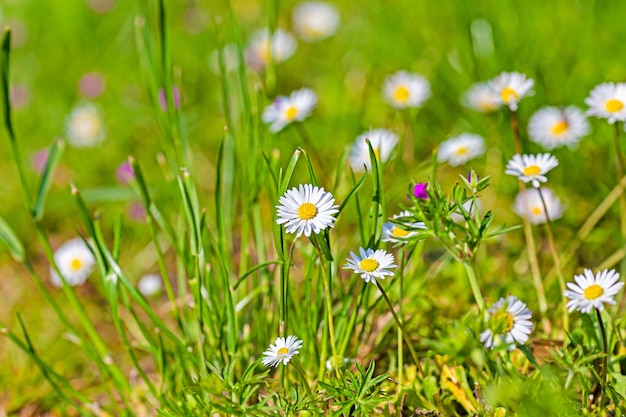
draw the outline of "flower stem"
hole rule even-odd
[[[479,308],[480,312],[485,312],[485,305],[483,297],[478,284],[475,272],[473,268],[469,262],[463,261],[462,264],[466,272],[470,286],[472,290],[475,300]]]
[[[598,320],[602,336],[604,356],[603,359],[603,363],[601,373],[601,390],[600,405],[600,409],[603,409],[605,401],[605,395],[607,382],[608,366],[608,359],[609,353],[608,348],[606,331],[603,322],[601,315],[600,310],[596,308],[596,313]]]
[[[293,124],[298,133],[307,149],[304,150],[314,157],[313,158],[320,169],[323,169],[324,164],[320,155],[317,151],[313,144],[309,134],[303,124],[299,122]]]
[[[538,262],[535,243],[532,231],[532,226],[527,219],[524,223],[524,228],[525,238],[527,245],[527,249],[530,266],[534,284],[537,292],[538,303],[541,316],[541,320],[544,332],[549,335],[551,331],[550,323],[546,316],[547,314],[548,306]]]
[[[515,149],[516,153],[521,154],[523,153],[523,150],[519,126],[519,120],[516,111],[511,111],[511,116],[510,121],[511,129],[513,134],[515,145]]]
[[[621,125],[619,121],[614,124],[615,128],[614,141],[617,163],[617,184],[620,184],[621,180],[624,175],[624,157],[621,149],[620,138]],[[621,243],[622,246],[626,246],[626,195],[622,192],[619,196],[618,204],[620,209],[620,221]],[[620,265],[620,272],[623,277],[626,273],[626,258],[622,258]]]

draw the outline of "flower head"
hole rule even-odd
[[[66,125],[66,133],[70,144],[76,147],[93,147],[102,141],[105,136],[105,130],[104,123],[97,108],[91,104],[82,104],[75,107],[67,118]]]
[[[417,233],[415,229],[425,229],[427,228],[424,222],[415,222],[410,220],[411,214],[409,211],[403,211],[400,213],[392,216],[392,220],[396,220],[395,222],[389,221],[384,223],[383,227],[381,240],[384,242],[399,243],[406,243],[409,238],[413,237]]]
[[[366,170],[371,170],[371,161],[369,152],[369,148],[366,141],[369,140],[372,148],[379,162],[386,162],[389,158],[399,139],[398,135],[391,131],[386,129],[373,129],[368,132],[362,134],[357,137],[350,150],[349,159],[353,171],[358,172],[362,172]]]
[[[590,130],[589,124],[583,112],[575,106],[569,106],[565,108],[547,107],[541,109],[533,114],[530,119],[528,130],[531,140],[541,145],[547,149],[551,149],[562,146],[576,146],[582,137],[586,136]]]
[[[130,181],[135,179],[135,174],[130,163],[128,161],[124,161],[119,166],[116,171],[116,177],[119,183],[125,185],[129,183]]]
[[[139,292],[143,295],[147,297],[153,296],[161,291],[163,285],[161,277],[157,274],[148,274],[141,277],[137,285]]]
[[[96,98],[102,95],[104,91],[106,86],[106,82],[104,78],[100,73],[96,72],[91,72],[83,75],[79,80],[78,89],[81,95],[87,98],[92,99]]]
[[[503,342],[509,345],[509,350],[515,349],[515,343],[520,344],[525,344],[528,340],[533,326],[531,320],[532,316],[531,312],[524,303],[514,296],[508,296],[507,299],[501,298],[488,310],[489,317],[489,321],[492,326],[483,332],[480,336],[480,341],[488,348],[492,349]]]
[[[512,111],[516,111],[520,100],[525,97],[533,94],[533,90],[534,80],[529,78],[524,74],[517,72],[504,72],[489,82],[489,86],[497,100],[498,103],[508,106]]]
[[[484,140],[481,136],[469,133],[465,133],[449,139],[445,141],[440,145],[437,157],[440,163],[446,162],[451,166],[456,166],[461,165],[476,157],[483,155],[485,151]]]
[[[303,341],[299,340],[297,336],[288,336],[287,338],[279,337],[276,339],[275,344],[271,344],[267,350],[262,354],[264,355],[262,362],[265,366],[272,367],[277,367],[281,362],[285,365],[287,365],[294,355],[299,354],[299,349],[302,347]]]
[[[620,275],[614,269],[602,271],[596,275],[589,269],[585,269],[583,275],[574,275],[575,283],[569,282],[567,284],[568,290],[565,290],[563,294],[571,300],[566,304],[570,312],[576,310],[585,313],[589,313],[594,308],[598,310],[603,310],[605,303],[614,305],[615,301],[614,297],[620,290],[624,284],[623,282],[618,282]]]
[[[273,61],[277,63],[283,62],[293,55],[297,47],[297,44],[293,36],[287,31],[280,29],[276,29],[272,38],[267,29],[255,32],[252,36],[251,40],[245,52],[246,60],[251,67],[256,70],[260,70],[264,68],[270,60],[270,56]]]
[[[75,286],[83,284],[91,273],[95,265],[95,257],[89,248],[81,238],[76,238],[64,243],[58,248],[54,255],[55,262],[68,285]],[[51,267],[50,270],[52,284],[58,287],[62,287],[63,283],[55,268]]]
[[[270,105],[266,107],[262,115],[262,120],[271,126],[269,128],[272,133],[278,132],[293,122],[300,122],[306,119],[311,113],[317,103],[317,96],[314,91],[304,88],[292,92],[289,97],[285,96],[278,96]]]
[[[428,195],[426,191],[426,187],[427,188],[429,183],[428,182],[424,183],[420,182],[414,186],[413,193],[414,197],[420,199],[428,199]]]
[[[395,108],[413,108],[420,107],[426,99],[430,97],[431,93],[430,88],[430,84],[427,79],[420,75],[404,71],[400,71],[386,77],[383,87],[383,94],[386,101]]]
[[[293,188],[285,193],[279,200],[280,204],[277,208],[277,224],[284,224],[286,233],[297,233],[297,238],[303,234],[308,237],[313,233],[318,234],[323,230],[329,227],[333,227],[335,219],[334,214],[338,212],[338,206],[334,204],[335,200],[332,194],[319,187],[308,184],[301,185],[297,188]]]
[[[547,221],[545,209],[538,189],[534,188],[530,188],[519,193],[516,197],[513,209],[516,214],[527,220],[532,224],[541,224]],[[563,208],[559,199],[548,187],[542,187],[541,192],[544,198],[547,209],[548,216],[551,221],[561,218],[563,214]]]
[[[532,155],[522,155],[516,154],[507,164],[505,173],[511,175],[517,176],[522,181],[526,183],[530,182],[536,188],[540,187],[540,184],[547,182],[545,174],[558,165],[558,160],[552,155],[548,153]]]
[[[600,118],[607,119],[611,125],[618,121],[626,121],[626,83],[610,83],[603,83],[595,87],[590,93],[589,97],[584,100],[589,107],[587,114]]]
[[[465,93],[462,99],[463,105],[471,109],[481,112],[491,112],[497,110],[502,104],[498,97],[491,88],[488,83],[483,82],[475,84]]]
[[[339,26],[340,18],[339,12],[335,6],[331,4],[319,1],[306,1],[298,4],[293,10],[292,15],[293,26],[296,33],[301,39],[307,42],[316,42],[327,38],[333,35]]]
[[[347,263],[342,267],[345,269],[350,269],[354,270],[354,273],[358,274],[367,282],[376,283],[376,279],[383,279],[387,276],[392,276],[395,274],[389,269],[398,267],[394,263],[394,259],[393,254],[389,254],[385,251],[380,249],[375,251],[372,249],[367,249],[359,248],[360,257],[353,252],[350,252],[350,258],[347,259]]]

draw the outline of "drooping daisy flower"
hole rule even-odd
[[[276,339],[275,344],[271,344],[269,348],[262,354],[264,355],[262,362],[265,366],[272,367],[276,367],[281,363],[287,365],[294,355],[299,354],[299,349],[302,347],[303,341],[299,340],[297,336],[288,336],[287,338],[279,337]]]
[[[162,287],[162,281],[161,277],[157,274],[148,274],[141,277],[137,285],[139,291],[143,296],[149,297],[154,295],[161,291]]]
[[[413,108],[420,107],[425,100],[429,98],[431,94],[429,81],[421,75],[404,71],[399,71],[386,77],[383,86],[383,94],[386,101],[395,108]]]
[[[528,340],[533,326],[531,320],[532,316],[531,312],[524,303],[514,296],[508,296],[507,299],[501,298],[488,310],[489,320],[493,327],[486,330],[480,335],[480,341],[488,348],[492,349],[502,343],[509,345],[509,350],[515,349],[515,344],[525,344]]]
[[[479,156],[483,155],[485,151],[484,140],[481,136],[469,133],[464,133],[460,135],[449,139],[445,141],[440,145],[437,157],[440,163],[446,162],[451,166],[456,166],[464,164],[470,160]]]
[[[354,270],[354,273],[359,274],[364,279],[366,283],[371,282],[375,284],[377,279],[383,279],[387,276],[392,276],[395,274],[389,269],[398,267],[394,263],[394,259],[393,254],[389,254],[385,251],[381,249],[375,251],[371,249],[367,249],[359,248],[360,257],[353,252],[349,252],[351,258],[347,258],[347,262],[343,267],[343,269],[350,269]]]
[[[541,200],[538,189],[534,188],[530,188],[521,192],[516,196],[513,209],[516,214],[535,225],[547,222],[544,206]],[[541,192],[545,201],[548,215],[551,221],[561,218],[563,214],[563,208],[559,199],[552,190],[546,187],[542,187]]]
[[[65,243],[57,249],[54,255],[54,259],[60,270],[68,285],[75,286],[83,284],[94,269],[95,263],[95,258],[90,249],[81,238],[75,238]],[[51,266],[50,271],[52,284],[58,287],[62,287],[62,280],[55,269]]]
[[[379,162],[385,163],[389,158],[392,152],[399,140],[399,136],[390,130],[384,129],[374,129],[358,136],[352,146],[349,156],[350,164],[354,172],[362,172],[366,170],[371,170],[371,163],[369,149],[366,140],[369,140],[376,156]]]
[[[304,88],[292,92],[289,97],[285,96],[278,96],[273,103],[266,107],[262,115],[262,120],[271,126],[269,128],[272,133],[278,132],[291,123],[296,122],[300,122],[306,119],[311,113],[317,103],[317,95],[310,89]]]
[[[589,124],[583,112],[575,106],[569,106],[563,109],[554,107],[545,107],[534,113],[530,118],[528,130],[531,140],[543,146],[547,149],[551,149],[562,146],[574,146],[578,144],[581,138],[587,135],[590,130]]]
[[[586,114],[595,116],[599,118],[607,119],[611,125],[618,121],[626,121],[626,83],[615,83],[610,82],[604,83],[597,86],[590,92],[590,96],[585,99],[585,103],[590,107]]]
[[[533,94],[533,90],[534,80],[529,78],[524,74],[517,72],[504,72],[489,82],[489,86],[500,104],[507,105],[511,111],[516,111],[518,106],[518,102],[523,98]]]
[[[383,227],[381,240],[384,242],[399,243],[406,243],[408,239],[415,235],[416,233],[415,229],[425,229],[427,228],[424,222],[418,222],[410,221],[409,218],[413,215],[408,211],[403,211],[398,214],[392,216],[392,220],[396,220],[396,222],[389,221],[384,223]],[[407,220],[405,222],[401,219]]]
[[[308,184],[302,184],[297,188],[293,188],[285,193],[279,200],[280,204],[277,208],[277,224],[284,224],[286,233],[297,233],[297,238],[303,234],[308,237],[313,233],[318,234],[323,230],[329,227],[333,228],[335,219],[334,214],[338,212],[338,206],[334,204],[335,200],[332,194],[319,187]]]
[[[105,136],[105,131],[104,122],[99,112],[95,106],[91,104],[82,104],[75,107],[67,118],[66,125],[66,134],[68,138],[68,142],[75,147],[93,147],[102,141]]]
[[[566,284],[569,289],[564,291],[564,295],[571,300],[566,304],[570,312],[576,310],[585,313],[590,313],[592,309],[603,310],[605,303],[614,305],[615,301],[614,297],[620,290],[625,283],[619,282],[620,274],[613,269],[603,271],[595,275],[591,269],[585,269],[583,275],[574,275],[575,283],[569,282]]]
[[[334,5],[319,1],[306,1],[298,4],[293,10],[292,14],[293,28],[297,35],[303,40],[307,42],[316,42],[327,38],[333,35],[336,31],[339,25],[340,17],[338,10]]]
[[[251,40],[245,52],[245,57],[248,64],[255,70],[260,70],[264,68],[269,61],[271,54],[271,59],[277,63],[283,62],[293,55],[297,47],[297,44],[293,36],[287,31],[280,29],[276,29],[272,38],[270,38],[269,30],[265,29],[255,32],[252,36]]]
[[[526,183],[530,182],[535,188],[540,187],[540,184],[547,182],[547,179],[544,174],[545,174],[558,165],[558,160],[552,155],[548,153],[532,155],[522,155],[516,154],[507,164],[505,173],[511,175],[516,176],[522,181]]]
[[[462,101],[463,105],[471,109],[481,112],[491,112],[497,110],[502,104],[502,103],[487,82],[474,84],[464,95]]]

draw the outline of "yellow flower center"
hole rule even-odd
[[[584,297],[589,300],[593,300],[596,299],[602,295],[603,295],[604,291],[604,290],[600,285],[596,284],[592,284],[584,290]]]
[[[79,270],[82,266],[82,262],[80,259],[76,258],[74,260],[73,258],[70,264],[71,269],[75,271]]]
[[[518,100],[519,98],[519,94],[513,89],[509,87],[504,87],[501,91],[501,97],[504,102],[507,103]]]
[[[288,120],[292,120],[296,117],[298,113],[298,109],[294,108],[296,107],[291,106],[285,111],[285,115]]]
[[[511,314],[507,312],[504,312],[504,317],[506,321],[506,324],[503,330],[503,333],[508,333],[513,328],[514,324],[514,320]]]
[[[564,121],[560,121],[553,126],[551,130],[554,135],[561,135],[568,131],[569,126],[567,122],[563,120]]]
[[[468,149],[465,147],[461,147],[457,149],[455,153],[458,155],[464,155],[468,153]]]
[[[606,101],[605,106],[607,111],[612,113],[617,112],[623,109],[625,104],[621,101],[616,99],[610,99]]]
[[[368,272],[373,272],[378,268],[379,264],[375,259],[369,258],[367,258],[360,261],[359,266],[363,271]]]
[[[268,40],[264,42],[259,46],[258,53],[260,60],[265,63],[269,62],[270,56],[271,51],[270,53],[271,44],[269,38]]]
[[[374,150],[373,148],[374,154],[377,160],[381,159],[380,158],[380,150],[379,148],[374,148]]]
[[[406,103],[410,97],[410,93],[408,89],[404,86],[398,86],[395,90],[393,96],[396,101],[402,103]]]
[[[531,210],[532,214],[537,215],[543,214],[542,213],[543,211],[541,207],[537,206],[533,206]]]
[[[525,167],[523,170],[524,175],[526,176],[539,175],[541,171],[540,167],[536,165],[530,165],[532,166]]]
[[[304,202],[298,209],[298,216],[303,220],[309,220],[313,218],[317,215],[318,211],[316,206],[313,204],[309,202]]]
[[[286,355],[289,351],[287,347],[282,347],[277,351],[277,355],[278,357]]]
[[[398,237],[404,237],[408,236],[409,232],[400,228],[396,227],[395,226],[392,232],[392,235]]]

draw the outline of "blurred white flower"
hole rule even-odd
[[[599,118],[607,119],[610,124],[620,121],[626,121],[626,83],[617,83],[607,82],[596,86],[590,93],[589,97],[584,100],[589,107],[587,114],[595,116]]]
[[[517,344],[525,344],[528,340],[533,326],[531,321],[532,315],[526,304],[521,301],[514,296],[508,296],[507,299],[501,298],[488,310],[489,320],[494,325],[494,329],[489,328],[480,335],[480,341],[488,348],[492,349],[502,343],[509,345],[509,350],[514,350]]]
[[[528,220],[533,224],[541,224],[547,221],[544,207],[539,194],[539,189],[533,188],[529,188],[519,193],[516,197],[513,208],[514,212],[524,219]],[[561,218],[563,214],[563,207],[558,197],[548,187],[542,187],[541,192],[545,201],[548,215],[551,221]]]
[[[311,113],[317,103],[317,96],[314,91],[304,88],[292,92],[289,96],[278,96],[270,105],[266,107],[262,115],[262,119],[265,123],[270,125],[269,129],[273,133],[277,133],[292,122],[300,122],[306,119]]]
[[[307,2],[297,4],[292,13],[293,28],[297,35],[303,40],[307,42],[313,42],[325,39],[333,35],[336,31],[340,22],[340,17],[338,9],[333,5],[325,2],[315,1]]]
[[[66,242],[57,249],[54,254],[55,262],[66,281],[69,286],[73,286],[82,285],[86,280],[93,270],[96,262],[93,254],[89,248],[81,238],[76,238]],[[50,269],[51,280],[52,284],[58,287],[62,287],[63,283],[61,278],[53,266]]]
[[[157,274],[148,274],[141,277],[137,285],[138,289],[143,296],[149,297],[154,295],[160,292],[163,285],[161,277]]]
[[[517,72],[503,72],[488,83],[494,95],[501,104],[507,105],[511,111],[516,111],[518,106],[518,102],[523,98],[533,94],[533,90],[534,80],[529,78],[524,74]]]
[[[426,78],[418,74],[400,71],[386,77],[383,86],[383,94],[386,101],[395,108],[412,108],[419,107],[431,96],[430,84]]]
[[[484,82],[475,84],[465,93],[462,99],[462,104],[467,107],[480,112],[491,112],[496,110],[501,107],[502,103],[501,101],[491,88],[488,83]]]
[[[286,366],[292,358],[299,353],[299,349],[302,347],[303,341],[299,340],[297,336],[288,336],[287,338],[279,337],[276,339],[275,344],[271,344],[269,348],[262,354],[264,355],[262,362],[265,366],[272,367],[276,367],[281,363]]]
[[[398,135],[391,131],[386,129],[373,129],[358,136],[352,146],[350,151],[349,158],[350,164],[354,172],[363,172],[366,170],[371,170],[371,163],[368,146],[366,140],[370,141],[373,150],[379,161],[383,163],[387,161],[399,140]]]
[[[484,140],[481,136],[469,133],[464,133],[460,135],[449,139],[445,141],[440,145],[437,157],[440,163],[446,162],[451,166],[456,166],[464,164],[470,160],[479,156],[483,155],[485,151]]]
[[[246,60],[251,67],[256,70],[260,70],[264,68],[269,61],[271,54],[271,59],[277,63],[283,62],[292,56],[297,48],[297,44],[293,36],[288,32],[282,29],[276,29],[272,38],[270,40],[270,35],[268,29],[264,29],[254,33],[245,52]]]
[[[589,133],[590,127],[588,122],[583,112],[575,106],[569,106],[565,108],[549,107],[545,107],[539,110],[532,115],[529,121],[528,131],[531,140],[550,150],[557,147],[564,146],[572,147],[577,145],[581,139]]]
[[[105,136],[105,129],[104,122],[98,110],[93,104],[87,103],[78,105],[74,108],[68,117],[66,123],[66,134],[69,143],[75,147],[92,147],[103,141]]]

